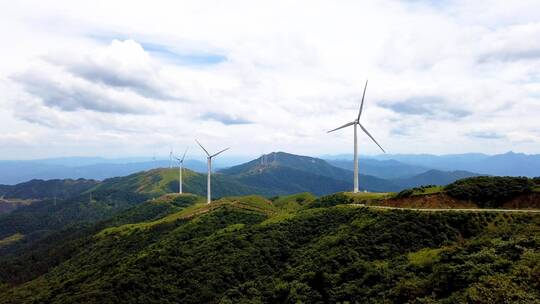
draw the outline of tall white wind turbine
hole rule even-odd
[[[175,157],[176,161],[177,159],[179,163],[179,192],[177,193],[181,194],[183,193],[182,188],[183,183],[182,178],[183,165],[186,154],[188,150],[188,148],[186,148],[186,149],[182,157],[182,158]]]
[[[194,139],[197,143],[207,155],[207,164],[208,168],[207,179],[207,203],[211,203],[211,173],[212,159],[216,156],[229,149],[231,148],[228,148],[224,149],[212,155],[210,155],[206,149],[200,144],[198,140]]]
[[[381,146],[360,122],[360,119],[362,112],[364,101],[368,81],[366,80],[365,86],[358,115],[354,121],[347,123],[335,129],[328,131],[328,133],[344,128],[351,126],[354,126],[354,193],[359,193],[358,169],[358,154],[357,131],[357,126],[359,126],[373,141],[385,154],[386,152]]]

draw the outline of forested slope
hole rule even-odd
[[[151,221],[114,226],[97,232],[71,257],[43,275],[21,285],[6,282],[0,295],[0,303],[48,302],[53,303],[238,303],[319,303],[332,302],[386,303],[399,302],[432,303],[496,303],[500,302],[537,303],[540,296],[540,217],[525,214],[459,213],[426,213],[406,211],[378,211],[347,205],[320,207],[319,200],[303,195],[272,201],[253,196],[224,199],[209,205],[193,205]]]

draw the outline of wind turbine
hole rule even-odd
[[[358,155],[357,132],[357,126],[359,126],[375,143],[385,154],[386,152],[381,146],[360,122],[360,119],[362,112],[367,85],[368,81],[366,80],[365,86],[358,115],[354,121],[347,123],[335,129],[328,131],[328,133],[336,131],[340,129],[345,128],[350,126],[354,126],[354,193],[359,193],[358,176]]]
[[[208,168],[207,181],[207,203],[211,203],[211,174],[212,158],[213,158],[218,155],[227,150],[231,148],[230,147],[222,150],[212,155],[210,155],[206,149],[200,144],[198,140],[194,139],[197,143],[207,155],[207,164]]]
[[[174,158],[179,161],[179,192],[177,193],[181,194],[183,193],[182,190],[182,178],[183,164],[186,154],[188,150],[188,148],[187,147],[181,159],[177,157]]]
[[[169,155],[169,161],[170,159],[169,164],[169,168],[172,168],[173,158],[173,150],[171,147]]]

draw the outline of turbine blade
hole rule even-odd
[[[332,130],[328,131],[327,133],[333,132],[346,127],[353,125],[357,122],[355,121],[351,122],[350,122],[344,125]]]
[[[360,124],[359,123],[360,128],[371,138],[384,153],[386,153],[384,149],[381,146],[367,130]]]
[[[185,150],[185,151],[182,157],[181,162],[183,162],[187,152],[189,148],[188,146]]]
[[[222,150],[218,152],[213,155],[209,156],[212,158],[222,153],[223,152],[224,152],[230,149],[230,147],[227,148]]]
[[[359,122],[360,118],[363,108],[364,100],[367,87],[368,81],[369,80],[366,80],[365,87],[364,89],[360,107],[358,117],[357,119]]]
[[[197,143],[204,151],[208,156],[209,158],[210,156],[210,155],[206,149],[201,145],[197,139],[194,140],[197,142]]]

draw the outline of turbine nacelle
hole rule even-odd
[[[368,135],[373,141],[383,152],[384,153],[386,153],[384,149],[382,147],[367,130],[360,122],[360,118],[362,113],[365,96],[368,81],[366,80],[365,86],[362,97],[361,104],[357,118],[353,121],[345,124],[339,127],[329,131],[326,133],[330,133],[350,126],[354,126],[358,125],[366,135]]]
[[[216,156],[230,149],[230,147],[229,147],[218,152],[212,155],[209,154],[209,153],[196,138],[195,140],[197,143],[201,148],[207,155],[207,159],[211,159]]]
[[[184,153],[182,157],[180,158],[176,156],[174,156],[175,159],[179,161],[180,164],[183,164],[186,154],[189,148],[190,147],[186,148]]]
[[[182,194],[182,177],[183,163],[187,152],[189,148],[190,147],[187,147],[182,157],[183,158],[180,158],[176,156],[173,157],[177,160],[178,160],[179,164],[179,189],[178,193],[181,194]],[[172,156],[172,153],[171,154]]]

